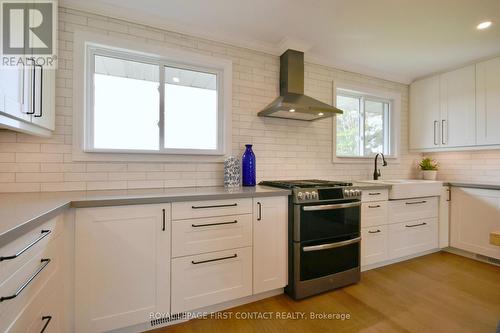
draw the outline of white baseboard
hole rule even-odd
[[[448,247],[443,249],[443,251],[469,258],[475,260],[486,263],[491,264],[498,266],[500,266],[500,259],[493,258],[478,254],[464,250],[452,247]]]
[[[434,253],[441,251],[440,247],[433,249],[402,257],[388,260],[368,265],[362,266],[361,267],[361,272],[373,269],[392,264],[404,261],[418,257],[429,254]]]

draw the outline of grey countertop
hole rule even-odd
[[[354,183],[353,181],[353,186],[357,187],[363,190],[378,189],[390,189],[392,185],[388,184],[381,184],[369,183],[365,182],[355,181]]]
[[[288,195],[292,192],[288,190],[264,186],[242,187],[234,189],[227,189],[223,187],[195,187],[127,190],[93,191],[54,192],[32,193],[10,193],[0,194],[0,247],[47,220],[61,213],[69,207],[79,208],[139,204],[149,204],[188,201],[259,197]]]
[[[464,187],[468,188],[489,189],[496,190],[500,190],[500,184],[490,183],[472,182],[452,181],[445,181],[447,182],[443,182],[443,186]]]

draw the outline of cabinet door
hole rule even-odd
[[[444,147],[453,147],[470,146],[475,145],[476,141],[475,88],[475,66],[472,65],[467,67],[446,73],[441,75],[441,87],[440,91],[441,99],[441,137],[440,144]]]
[[[420,253],[421,252],[438,248],[438,218],[431,218],[429,219],[422,219],[414,221],[388,225],[389,259],[395,259],[401,257]]]
[[[31,93],[35,101],[35,107],[33,111],[32,123],[44,128],[51,130],[55,129],[55,69],[46,69],[37,65],[36,72],[35,90]]]
[[[453,247],[475,253],[484,255],[495,258],[500,259],[500,247],[489,243],[490,232],[500,230],[500,191],[491,190],[460,188],[452,188],[451,199],[450,222],[450,245]]]
[[[439,147],[440,139],[440,96],[439,91],[440,87],[439,76],[435,76],[417,81],[411,84],[410,89],[410,119],[409,123],[410,129],[410,149],[426,149]]]
[[[288,223],[288,210],[287,197],[269,197],[267,198],[255,198],[254,203],[253,244],[253,290],[254,294],[270,290],[284,287],[287,283],[287,275]]]
[[[477,127],[477,145],[493,145],[500,144],[500,132],[497,127],[500,122],[500,57],[476,64],[476,105]]]
[[[0,100],[0,114],[2,113],[14,118],[30,122],[31,116],[26,113],[25,107],[27,104],[29,92],[27,88],[30,80],[30,69],[22,64],[17,67],[13,67],[11,68],[6,66],[0,69]]]
[[[170,306],[170,205],[136,205],[128,206],[78,209],[76,213],[75,240],[75,281],[76,295],[75,320],[77,332],[101,332],[147,322],[151,312],[169,313]]]

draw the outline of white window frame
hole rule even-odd
[[[337,94],[339,91],[343,95],[351,95],[357,97],[361,95],[368,100],[386,102],[390,102],[389,120],[383,119],[387,121],[389,136],[384,138],[389,140],[390,145],[389,150],[391,155],[385,155],[386,158],[393,160],[393,163],[399,163],[401,125],[400,121],[401,109],[401,93],[390,90],[379,89],[367,84],[345,81],[335,81],[333,84],[332,98],[335,106],[337,103]],[[374,156],[345,156],[337,155],[337,147],[336,143],[337,139],[337,126],[336,121],[337,117],[334,117],[333,124],[333,128],[332,163],[365,163],[372,162]]]
[[[73,160],[78,161],[209,161],[220,162],[231,147],[231,115],[232,61],[204,55],[198,53],[156,46],[144,43],[86,32],[76,32],[74,54],[75,63],[74,84],[73,92],[74,102]],[[159,66],[160,92],[159,119],[159,150],[115,149],[102,149],[93,147],[93,80],[95,55],[99,55],[127,60],[153,64]],[[210,73],[217,75],[217,149],[173,149],[164,147],[164,86],[164,74],[165,66]]]

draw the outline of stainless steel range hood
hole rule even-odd
[[[308,121],[320,119],[343,113],[343,111],[327,104],[305,95],[304,94],[304,53],[299,51],[289,49],[280,56],[280,96],[258,113],[259,116],[283,118]]]

